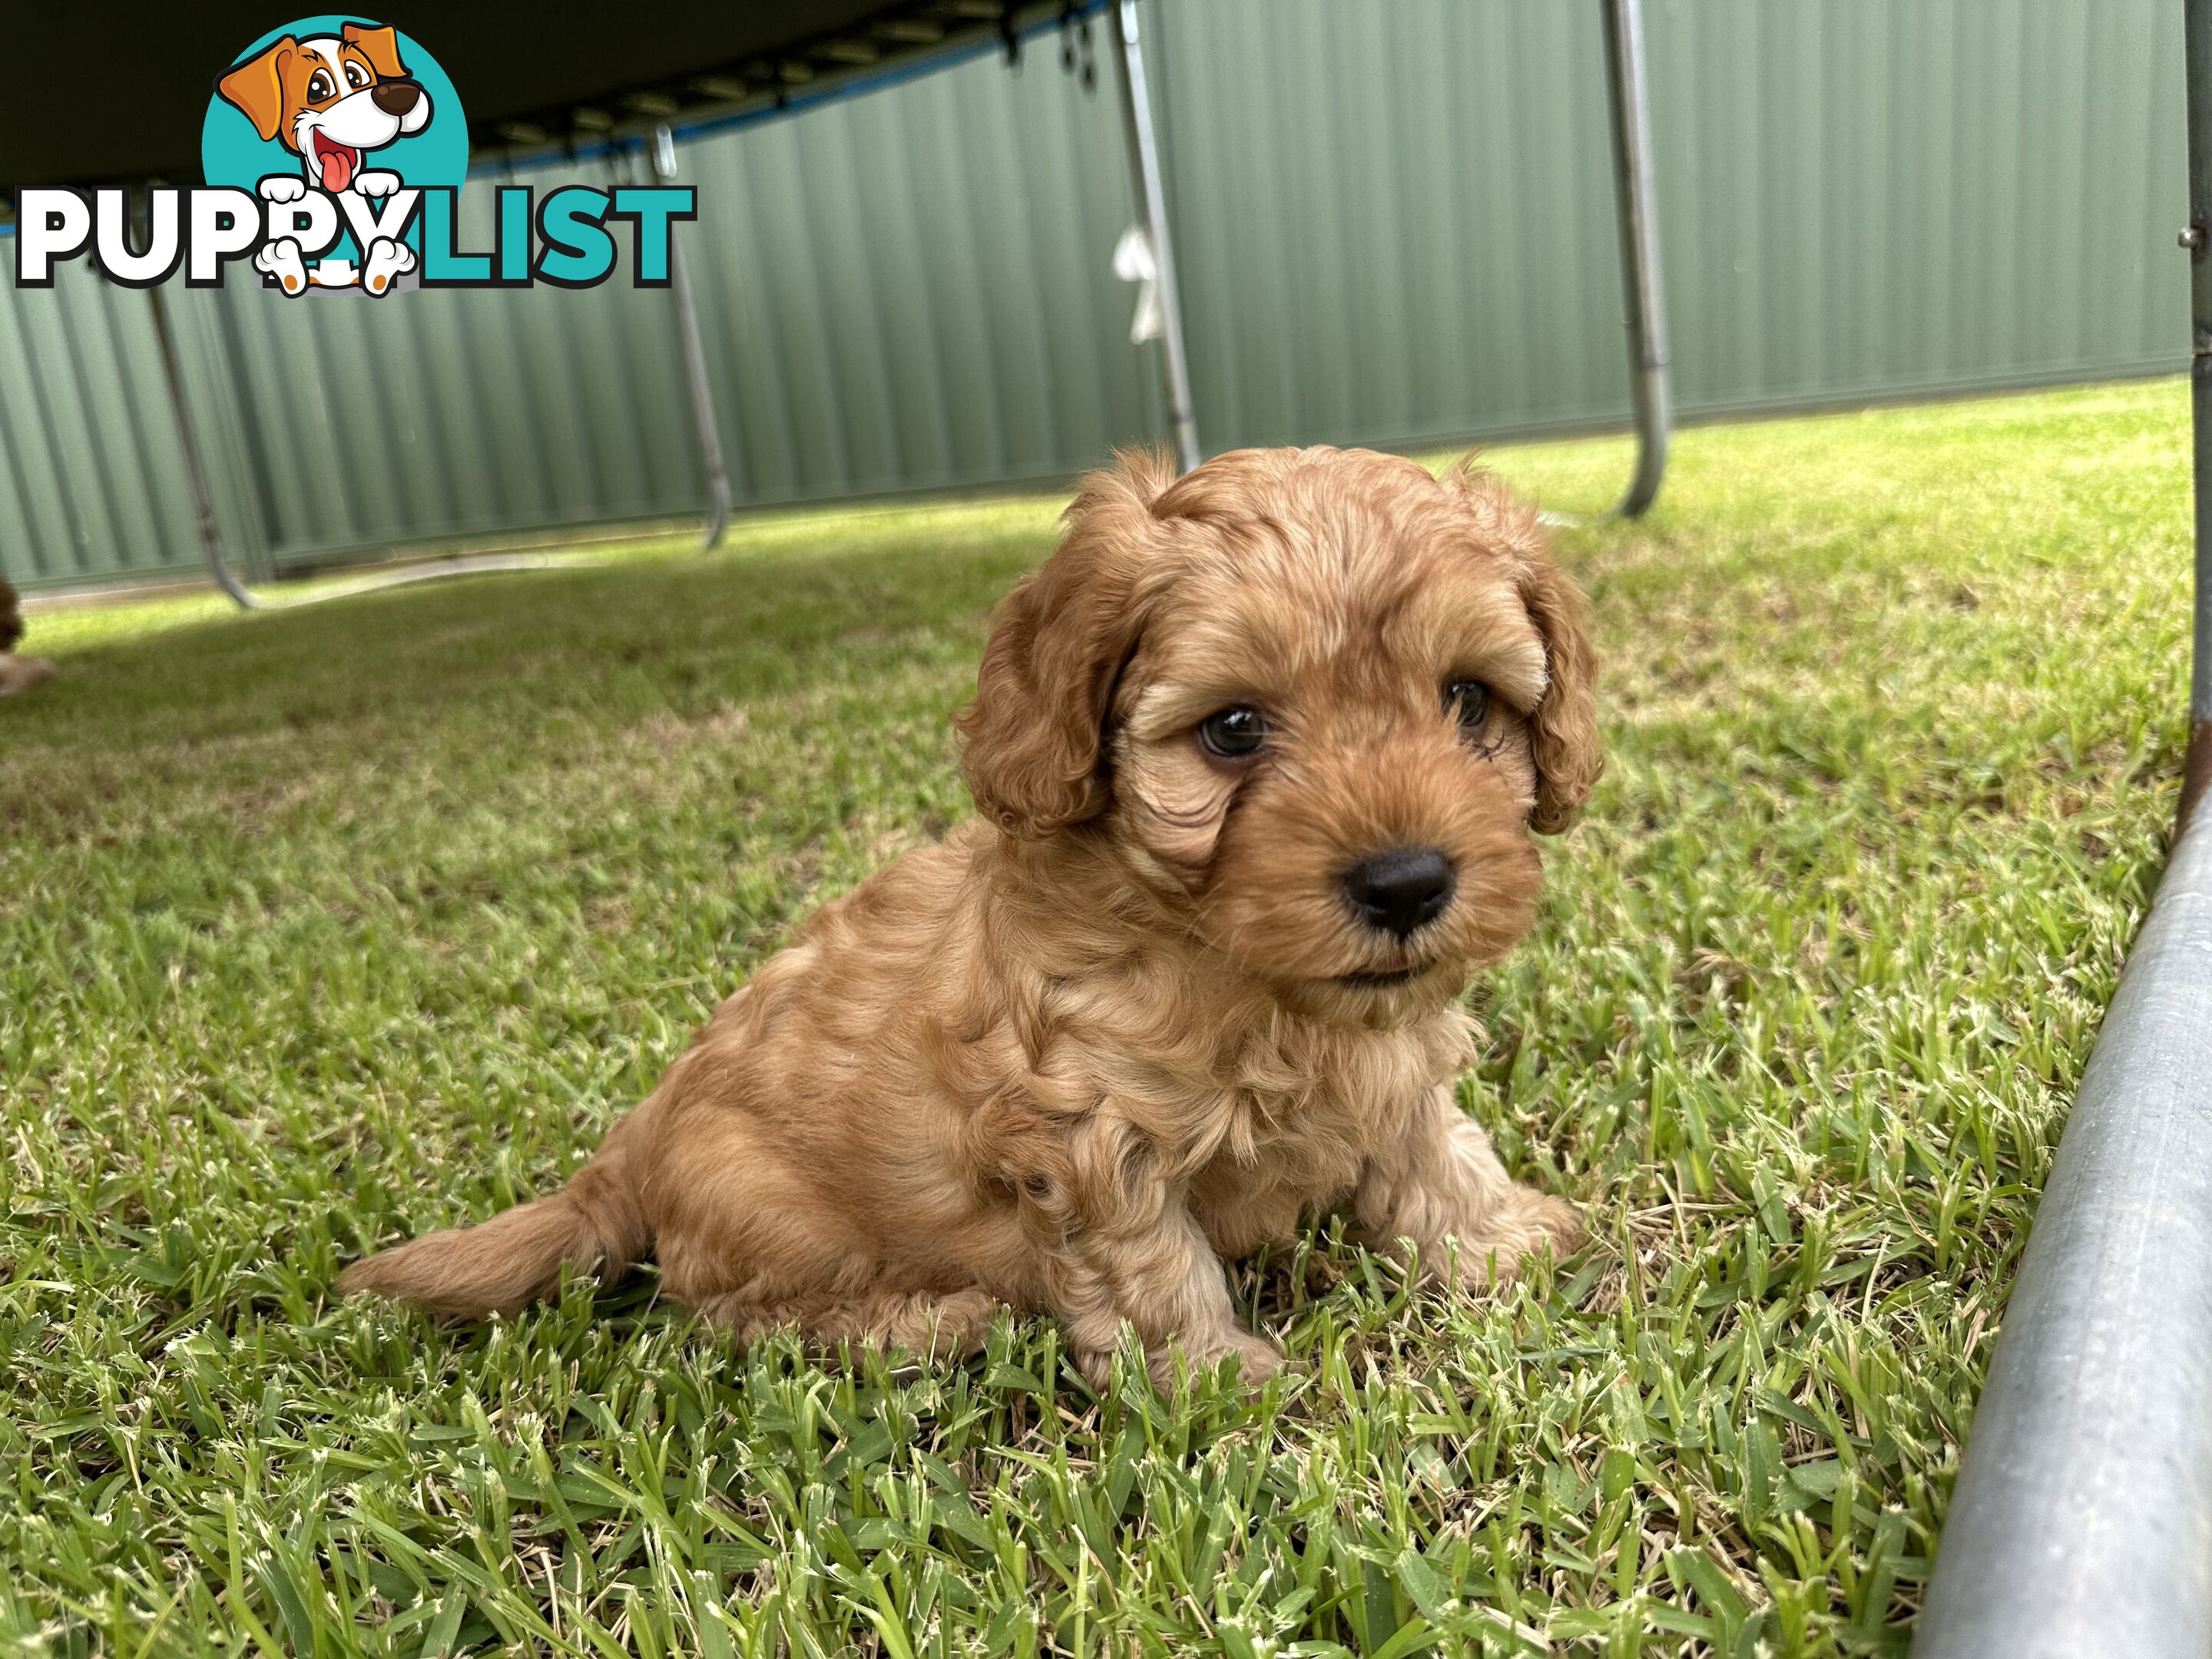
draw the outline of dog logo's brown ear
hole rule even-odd
[[[371,27],[349,21],[343,25],[340,34],[343,44],[357,47],[367,58],[380,82],[406,78],[406,71],[399,58],[395,30],[389,27]]]
[[[1546,645],[1547,687],[1529,722],[1532,757],[1538,773],[1537,798],[1529,825],[1539,833],[1559,834],[1571,827],[1590,797],[1605,765],[1595,718],[1596,657],[1583,625],[1582,596],[1547,554],[1539,552],[1529,561],[1521,582],[1522,598]]]
[[[231,69],[218,82],[218,94],[247,116],[263,141],[276,137],[283,124],[285,103],[282,74],[297,49],[297,40],[288,33],[252,58]]]
[[[1132,451],[1120,455],[1117,467],[1087,477],[1066,515],[1069,528],[1057,552],[1001,602],[986,646],[975,701],[954,719],[965,740],[962,769],[980,810],[1009,834],[1034,838],[1098,815],[1109,799],[1102,754],[1115,682],[1135,645],[1140,623],[1138,584],[1157,526],[1150,505],[1175,475],[1165,458]]]

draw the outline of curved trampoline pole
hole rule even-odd
[[[2179,842],[2127,963],[2075,1102],[2015,1279],[1936,1551],[1935,1570],[1912,1649],[1914,1659],[2201,1659],[2212,1650],[2212,1067],[2206,1065],[2205,1034],[2212,1029],[2212,824],[2200,820]]]
[[[1640,0],[1601,0],[1613,132],[1616,196],[1631,365],[1631,391],[1638,448],[1635,473],[1616,511],[1623,517],[1638,517],[1656,501],[1665,471],[1669,434],[1668,351],[1660,275]]]
[[[229,568],[222,550],[220,526],[215,510],[203,458],[188,407],[171,323],[161,283],[155,283],[147,288],[156,340],[174,426],[193,498],[198,535],[210,574],[219,587],[241,609],[266,609],[265,602],[250,590]]]
[[[2212,0],[2186,0],[2185,13],[2191,218],[2180,240],[2192,255],[2196,593],[2191,739],[2175,843],[2083,1074],[2015,1279],[1947,1516],[1912,1651],[1916,1659],[2201,1659],[2212,1650],[2212,819],[2194,811],[2212,762],[2212,278],[2205,243],[2212,220]]]
[[[678,238],[669,238],[670,271],[700,456],[709,493],[709,517],[700,550],[711,550],[723,537],[732,512],[732,491],[726,465],[692,283]],[[654,130],[651,161],[657,178],[665,184],[676,177],[676,154],[672,129],[664,122]]]

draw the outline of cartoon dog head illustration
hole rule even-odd
[[[363,188],[363,154],[421,131],[432,117],[431,98],[400,61],[394,29],[347,22],[337,35],[296,39],[288,33],[221,78],[219,94],[249,117],[263,141],[276,137],[301,157],[307,183],[331,193]]]

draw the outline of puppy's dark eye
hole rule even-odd
[[[336,90],[327,70],[317,70],[312,76],[307,88],[307,97],[313,101],[331,98]]]
[[[1472,735],[1480,730],[1486,718],[1491,699],[1491,688],[1480,681],[1463,679],[1448,683],[1443,690],[1443,702],[1447,711],[1454,714],[1463,735]]]
[[[1218,711],[1200,722],[1197,729],[1200,744],[1210,754],[1226,758],[1245,758],[1259,751],[1268,731],[1266,720],[1257,709],[1246,706],[1236,706]]]
[[[368,72],[359,64],[348,60],[344,65],[349,85],[356,89],[369,84]]]

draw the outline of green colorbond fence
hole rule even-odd
[[[2172,244],[2185,207],[2179,10],[2166,0],[1646,0],[1660,220],[1678,406],[1691,416],[2180,369],[2187,362],[2186,262]],[[1161,0],[1147,18],[1204,444],[1351,441],[1395,446],[1621,423],[1627,394],[1596,0]],[[1015,74],[994,58],[684,147],[702,216],[686,232],[737,496],[754,505],[1059,479],[1165,427],[1151,351],[1127,341],[1134,291],[1110,276],[1110,249],[1133,214],[1100,23],[1101,87],[1087,95],[1040,40]],[[236,282],[220,293],[168,291],[227,542],[254,574],[421,539],[507,535],[697,511],[702,496],[668,293],[622,288],[288,299]],[[49,292],[0,291],[0,573],[30,588],[198,568],[198,550],[143,296],[76,268]],[[590,164],[523,175],[537,185],[607,175]]]

